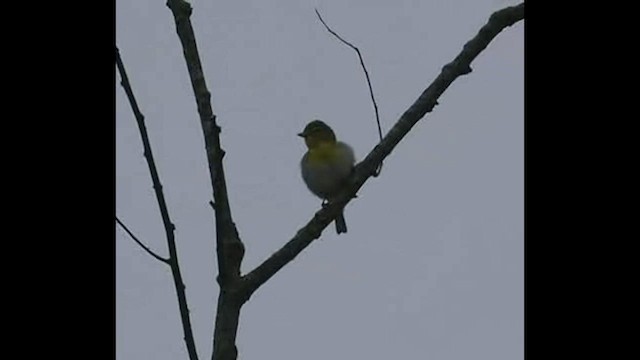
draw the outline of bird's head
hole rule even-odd
[[[336,144],[336,137],[334,132],[327,124],[320,120],[313,120],[307,124],[303,131],[297,135],[303,137],[308,148],[311,149],[317,148],[323,144]]]

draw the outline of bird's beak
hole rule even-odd
[[[305,137],[305,134],[303,133],[298,133],[297,135],[303,138]]]

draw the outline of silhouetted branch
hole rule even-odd
[[[216,117],[213,112],[210,100],[211,95],[207,88],[196,44],[195,36],[190,19],[192,11],[191,5],[182,0],[168,0],[167,5],[172,12],[175,21],[177,34],[181,43],[197,105],[200,121],[203,131],[210,178],[212,184],[214,201],[212,205],[215,212],[217,255],[219,276],[218,281],[221,288],[218,300],[218,306],[213,343],[213,359],[218,360],[237,359],[237,349],[235,345],[239,312],[240,307],[243,302],[237,291],[241,288],[240,267],[244,253],[244,246],[241,241],[231,215],[222,160],[225,152],[221,149],[219,134],[221,130],[216,121]]]
[[[321,16],[317,9],[314,9],[319,19],[328,31],[332,34],[342,42],[354,50],[355,50],[359,58],[362,67],[365,74],[368,86],[370,92],[370,96],[374,107],[377,125],[380,140],[381,142],[383,137],[380,122],[378,108],[377,104],[375,100],[369,75],[364,62],[363,58],[359,49],[355,46],[349,42],[344,39],[327,25]],[[376,177],[379,175],[382,168],[382,161],[373,176]]]
[[[218,252],[219,280],[239,279],[240,263],[244,253],[244,247],[238,236],[231,215],[222,160],[225,152],[221,149],[219,134],[221,130],[216,121],[216,117],[213,113],[210,99],[211,95],[207,88],[190,19],[192,8],[188,3],[182,0],[168,0],[167,5],[171,10],[174,16],[178,36],[181,42],[196,101],[204,136],[208,164],[215,203],[217,248]]]
[[[492,14],[487,24],[483,26],[475,37],[465,44],[461,53],[450,63],[443,67],[439,75],[400,118],[383,139],[366,157],[363,161],[356,165],[354,172],[349,178],[345,186],[338,196],[316,213],[309,223],[299,230],[293,238],[256,268],[245,276],[247,291],[250,295],[294,258],[314,240],[318,238],[323,230],[330,224],[349,201],[353,198],[369,177],[373,175],[377,167],[391,152],[395,147],[417,122],[437,104],[437,100],[455,79],[471,72],[470,64],[502,30],[524,18],[524,3],[516,6],[503,9]]]
[[[122,227],[133,240],[149,254],[158,260],[166,264],[170,265],[169,259],[166,259],[156,254],[146,246],[128,229],[124,223],[119,220],[116,215],[115,219],[118,224]]]
[[[436,105],[439,97],[457,77],[471,72],[470,63],[490,42],[503,29],[524,18],[524,4],[504,9],[493,14],[488,22],[472,40],[465,44],[462,52],[450,63],[445,66],[440,74],[365,158],[358,164],[340,194],[315,214],[308,224],[299,230],[292,239],[255,269],[244,276],[240,277],[240,267],[244,252],[244,247],[239,237],[231,216],[222,162],[224,152],[221,148],[219,134],[220,130],[213,112],[200,61],[190,20],[192,7],[183,0],[168,0],[167,4],[174,16],[178,36],[181,42],[198,109],[201,125],[203,130],[214,199],[210,204],[215,209],[217,251],[220,289],[213,342],[212,360],[236,360],[238,353],[235,343],[241,307],[257,289],[294,258],[319,236],[370,177],[376,175],[376,170],[395,147],[419,120]],[[329,31],[356,51],[364,69],[364,63],[359,50],[326,27]],[[195,347],[190,347],[187,339],[190,358],[196,360]],[[190,329],[183,316],[186,338],[191,338]],[[365,72],[373,101],[373,94],[368,74],[365,67]],[[170,261],[176,259],[170,248]],[[179,303],[187,304],[181,300],[179,291]],[[377,105],[373,102],[377,117]]]
[[[169,252],[169,264],[171,268],[175,287],[176,289],[183,328],[185,335],[184,339],[187,347],[190,359],[194,360],[198,359],[191,327],[187,302],[185,292],[185,287],[183,283],[179,266],[174,234],[175,227],[170,219],[161,184],[154,160],[143,116],[139,109],[136,101],[120,56],[119,51],[116,46],[116,63],[122,79],[121,83],[127,95],[136,119],[140,132],[144,149],[144,155],[146,159],[152,179],[154,191],[158,202],[166,234]]]

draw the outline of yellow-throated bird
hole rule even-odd
[[[308,150],[304,155],[301,161],[301,172],[304,181],[311,192],[324,200],[329,200],[338,193],[345,179],[352,171],[355,161],[354,153],[351,147],[345,143],[337,140],[334,132],[327,124],[319,120],[312,120],[299,135],[304,138]],[[348,232],[342,211],[335,220],[337,234]]]

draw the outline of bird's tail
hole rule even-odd
[[[341,212],[336,218],[335,220],[336,230],[338,234],[345,233],[347,232],[347,227],[343,212]]]

